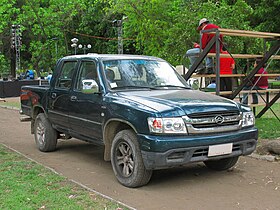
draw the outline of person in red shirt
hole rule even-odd
[[[233,73],[233,69],[235,68],[235,62],[233,58],[231,57],[223,57],[221,56],[220,59],[220,75],[231,74]],[[232,78],[230,77],[220,77],[220,90],[223,91],[232,91]],[[221,51],[221,54],[222,56],[222,54],[229,55],[229,54],[225,49]],[[225,95],[225,97],[229,97],[229,95]]]
[[[220,27],[216,25],[209,22],[211,21],[207,20],[209,19],[203,18],[199,21],[199,24],[196,30],[201,32],[201,48],[204,49],[211,40],[215,35],[215,34],[204,33],[202,32],[203,30],[216,29]],[[207,57],[206,60],[206,68],[210,69],[209,70],[209,71],[213,71],[213,67],[214,67],[213,63],[213,59],[209,57]],[[213,45],[209,52],[211,53],[215,53],[216,51],[216,47],[217,46]],[[220,39],[222,42],[223,37],[224,36],[220,35]],[[222,44],[220,44],[220,51],[222,48]]]
[[[261,67],[257,73],[258,74],[262,74],[262,76],[255,76],[252,81],[249,81],[248,85],[244,87],[244,90],[258,90],[267,89],[268,87],[268,77],[263,75],[267,74],[266,70],[264,69],[265,65],[262,67]],[[252,93],[252,104],[258,104],[258,94],[256,93]],[[244,104],[248,104],[248,93],[244,93],[243,96],[242,103]],[[262,59],[263,58],[257,58],[254,64],[254,66],[255,68],[258,64]]]

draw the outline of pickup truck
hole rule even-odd
[[[208,168],[216,170],[226,170],[234,166],[241,155],[249,155],[255,150],[258,137],[258,129],[254,126],[255,118],[249,107],[225,98],[200,91],[191,89],[182,76],[177,73],[173,66],[163,59],[149,56],[129,55],[88,54],[67,56],[58,60],[49,86],[23,86],[21,92],[21,113],[31,118],[31,133],[34,134],[36,144],[39,150],[43,152],[55,151],[58,139],[67,139],[74,138],[104,146],[104,161],[111,161],[112,167],[117,180],[123,185],[129,187],[139,187],[148,183],[154,170],[180,166],[195,162],[203,162]]]

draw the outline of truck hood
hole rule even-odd
[[[231,100],[218,96],[200,91],[194,90],[163,90],[141,91],[137,91],[121,92],[117,93],[119,102],[125,100],[132,101],[139,106],[141,104],[142,109],[146,109],[153,110],[160,113],[164,117],[178,116],[187,115],[192,113],[224,111],[240,111],[239,107],[237,103]]]

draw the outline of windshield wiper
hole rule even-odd
[[[192,89],[189,87],[183,86],[169,85],[158,85],[153,87],[159,88],[163,88],[167,87],[176,88],[188,89]]]

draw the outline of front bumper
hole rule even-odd
[[[251,154],[256,148],[258,136],[258,130],[255,128],[249,128],[251,129],[242,130],[234,132],[229,133],[193,136],[156,136],[138,135],[140,141],[142,157],[146,168],[149,169],[160,169],[178,166],[183,165],[188,163],[204,161],[238,156]],[[214,145],[225,144],[232,143],[233,145],[232,149],[232,153],[224,155],[216,156],[212,157],[208,157],[209,146]]]

